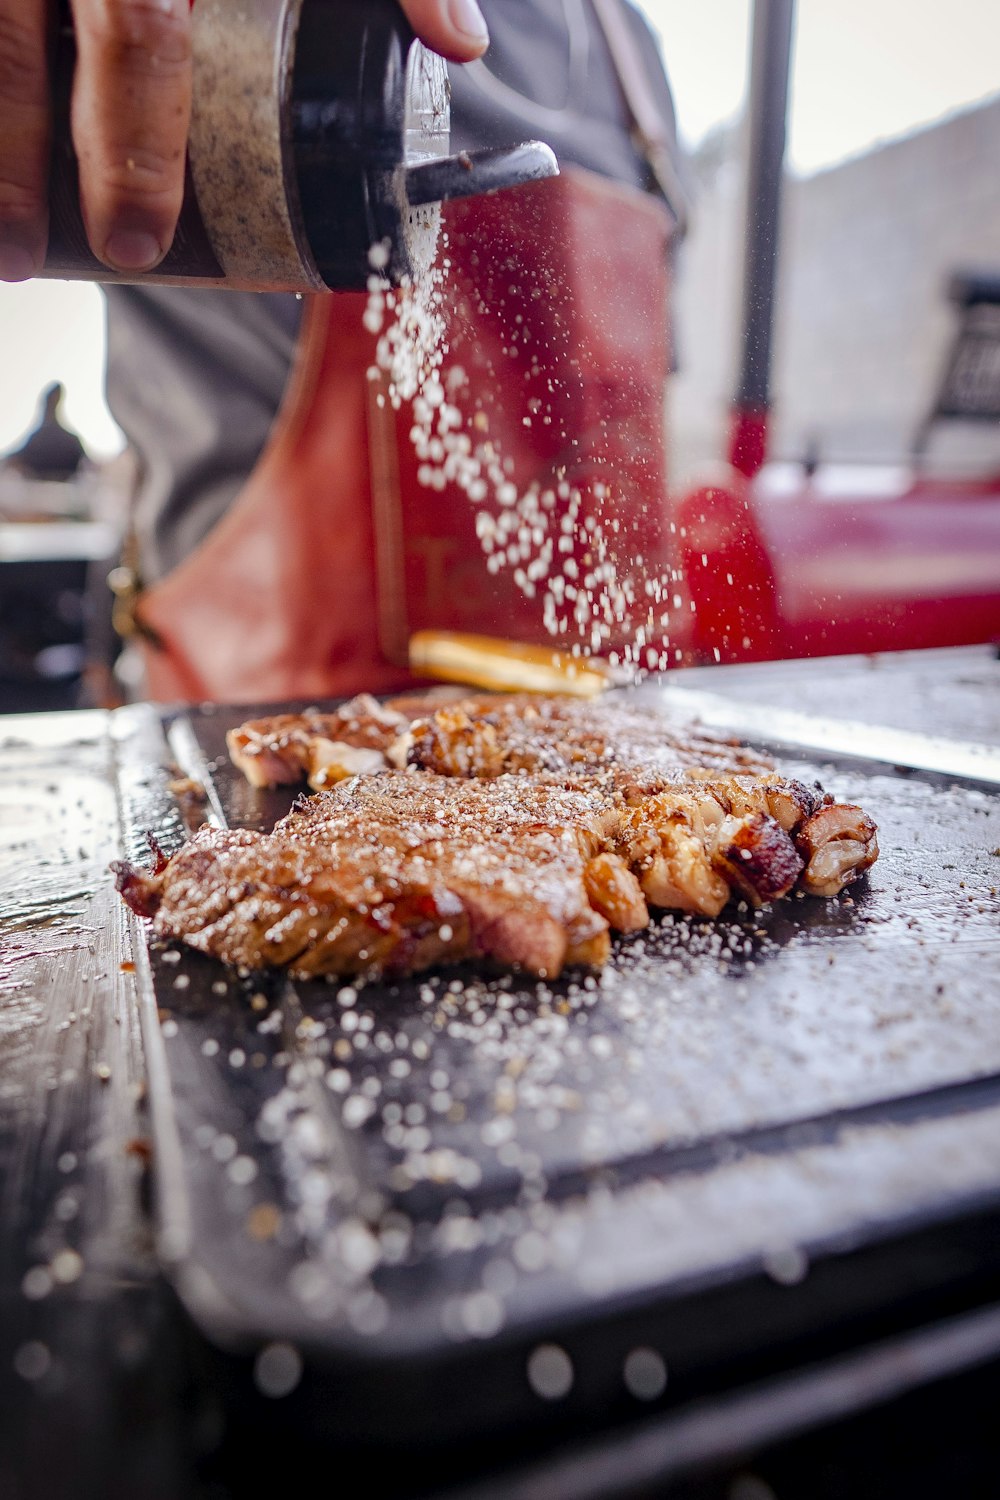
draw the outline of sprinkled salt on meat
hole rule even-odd
[[[404,973],[474,956],[551,977],[569,963],[601,964],[608,956],[611,919],[589,902],[587,867],[605,839],[616,810],[604,794],[527,785],[507,776],[488,783],[462,782],[424,774],[391,772],[380,777],[359,777],[303,802],[268,834],[203,829],[171,859],[161,873],[142,877],[130,866],[118,866],[119,887],[131,906],[153,917],[154,931],[246,968],[286,966],[295,974]]]
[[[323,770],[303,744],[334,743],[379,761],[300,802],[270,833],[205,829],[150,873],[124,862],[116,867],[119,889],[131,908],[153,920],[154,931],[244,968],[286,967],[295,975],[399,975],[474,958],[552,978],[568,965],[601,966],[610,954],[610,931],[636,932],[648,924],[650,907],[716,917],[733,897],[760,906],[798,890],[834,896],[877,858],[876,828],[863,811],[782,776],[746,747],[699,730],[671,724],[646,707],[520,696],[411,698],[382,705],[363,697],[326,716],[311,710],[243,726],[229,737],[242,753],[258,734],[263,754],[279,753],[288,772],[298,756],[317,782]]]
[[[445,775],[488,777],[511,772],[556,776],[611,775],[623,792],[645,795],[694,771],[704,774],[759,774],[771,769],[771,763],[738,742],[689,723],[679,724],[649,705],[639,705],[611,697],[595,703],[567,697],[518,694],[468,697],[440,708],[411,726],[407,755],[410,764]]]

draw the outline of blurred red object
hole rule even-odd
[[[687,634],[672,641],[687,661],[732,661],[912,649],[977,643],[1000,638],[1000,475],[986,480],[923,479],[886,492],[856,484],[824,484],[822,474],[802,479],[798,487],[775,493],[766,469],[750,481],[734,470],[720,483],[702,485],[679,500],[672,511],[691,604]]]

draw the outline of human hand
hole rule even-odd
[[[78,59],[71,105],[71,132],[79,163],[81,208],[91,250],[108,266],[125,274],[150,270],[162,259],[172,241],[183,196],[186,147],[191,110],[192,54],[189,0],[71,0]],[[52,127],[49,56],[53,17],[49,0],[0,0],[0,281],[20,282],[36,274],[44,263],[48,226],[47,189]],[[420,40],[453,61],[469,61],[482,54],[489,39],[476,0],[399,0]]]

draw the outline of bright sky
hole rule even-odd
[[[788,147],[788,163],[795,173],[809,174],[1000,91],[1000,7],[995,0],[798,0],[794,33]],[[680,131],[687,145],[696,144],[715,123],[739,115],[745,88],[749,47],[750,0],[637,0],[660,35],[675,97]]]
[[[1000,4],[995,0],[798,0],[788,149],[790,168],[799,173],[813,172],[1000,91]],[[14,445],[32,423],[40,390],[55,379],[67,386],[66,417],[97,457],[115,453],[121,442],[101,396],[104,342],[100,293],[88,286],[38,282],[21,287],[0,287],[0,453]],[[750,0],[640,0],[661,37],[676,100],[680,131],[687,145],[696,144],[712,126],[739,114],[746,81]]]

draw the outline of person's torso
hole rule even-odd
[[[135,286],[108,286],[108,402],[140,464],[132,523],[143,582],[154,583],[186,558],[225,513],[260,457],[285,390],[300,326],[302,302],[290,295]],[[613,62],[589,0],[483,0],[492,40],[486,61],[452,69],[452,149],[501,144],[532,136],[549,142],[559,158],[640,189],[651,188],[650,170],[632,142],[629,117]],[[627,5],[622,8],[635,35],[668,131],[674,127],[671,95],[653,39],[640,15]]]

